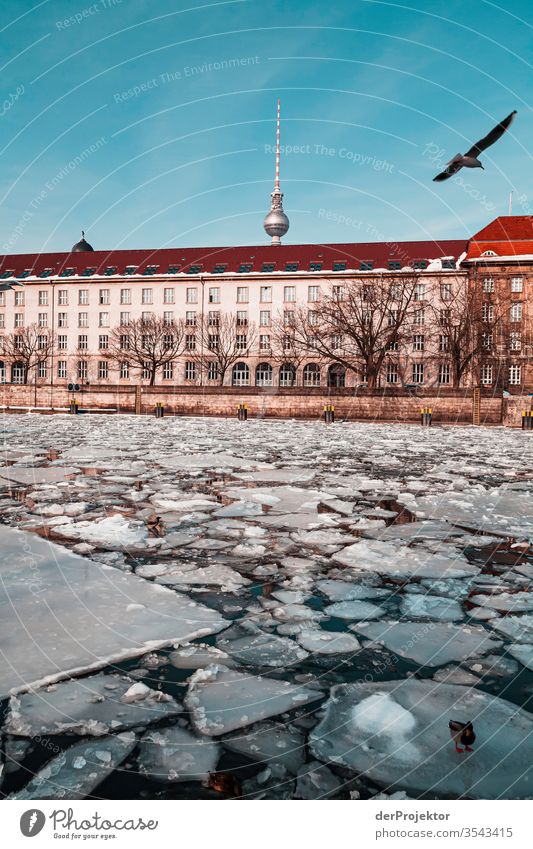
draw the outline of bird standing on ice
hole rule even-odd
[[[484,168],[478,158],[479,154],[497,141],[510,126],[517,112],[515,110],[504,119],[483,138],[476,143],[464,154],[458,153],[448,163],[442,172],[432,179],[435,181],[444,181],[459,171],[462,167],[475,168]]]
[[[469,721],[465,723],[458,721],[450,720],[449,725],[451,736],[455,744],[456,751],[459,753],[463,753],[464,749],[459,747],[459,741],[465,747],[466,751],[472,751],[471,746],[475,741],[476,737],[474,731],[472,722]]]

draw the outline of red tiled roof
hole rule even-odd
[[[251,272],[261,272],[263,263],[275,263],[274,271],[286,271],[286,263],[298,263],[298,270],[308,271],[311,263],[322,263],[323,270],[332,271],[334,262],[346,262],[346,268],[359,270],[361,262],[372,262],[375,268],[387,268],[388,262],[399,261],[403,267],[417,260],[427,260],[445,257],[457,258],[466,250],[467,244],[465,240],[441,240],[443,241],[350,243],[321,245],[317,244],[271,246],[211,247],[126,250],[67,253],[7,255],[0,257],[0,274],[11,270],[17,275],[27,270],[38,276],[47,269],[52,269],[52,276],[57,276],[63,269],[74,268],[74,274],[82,273],[86,268],[95,268],[98,275],[110,267],[116,267],[118,274],[123,274],[126,266],[136,266],[140,275],[148,266],[158,266],[156,273],[167,273],[169,266],[179,266],[181,272],[187,272],[190,266],[200,266],[201,273],[212,273],[215,264],[226,265],[225,272],[238,272],[241,265],[251,264]]]
[[[467,259],[478,258],[487,251],[493,251],[497,256],[524,255],[533,254],[533,216],[500,216],[473,236],[468,247]]]

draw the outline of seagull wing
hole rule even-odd
[[[441,182],[451,177],[461,169],[462,165],[460,161],[455,162],[452,160],[445,168],[440,174],[433,178],[433,181]]]
[[[515,109],[511,114],[504,119],[483,138],[473,145],[465,155],[468,157],[476,157],[483,151],[495,143],[504,133],[508,129],[517,113]]]

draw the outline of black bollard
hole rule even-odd
[[[522,430],[533,430],[533,411],[523,411],[522,416]]]
[[[421,416],[421,425],[426,427],[431,426],[432,422],[432,408],[421,408],[420,412]]]
[[[154,412],[156,418],[162,418],[164,415],[164,406],[161,402],[157,402],[155,407]]]
[[[69,403],[69,413],[74,415],[78,414],[78,403],[74,400],[76,399],[71,399]]]
[[[248,411],[247,405],[243,404],[240,404],[238,408],[238,420],[241,421],[247,421]]]
[[[324,408],[324,419],[325,423],[334,423],[335,418],[334,409],[334,405],[326,405]]]

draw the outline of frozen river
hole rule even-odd
[[[0,696],[2,700],[1,795],[17,798],[370,798],[396,794],[403,798],[533,798],[533,600],[532,511],[533,441],[530,433],[505,429],[276,421],[138,417],[9,415],[2,417],[3,452],[0,469]],[[473,721],[476,739],[472,752],[455,752],[448,721]]]

